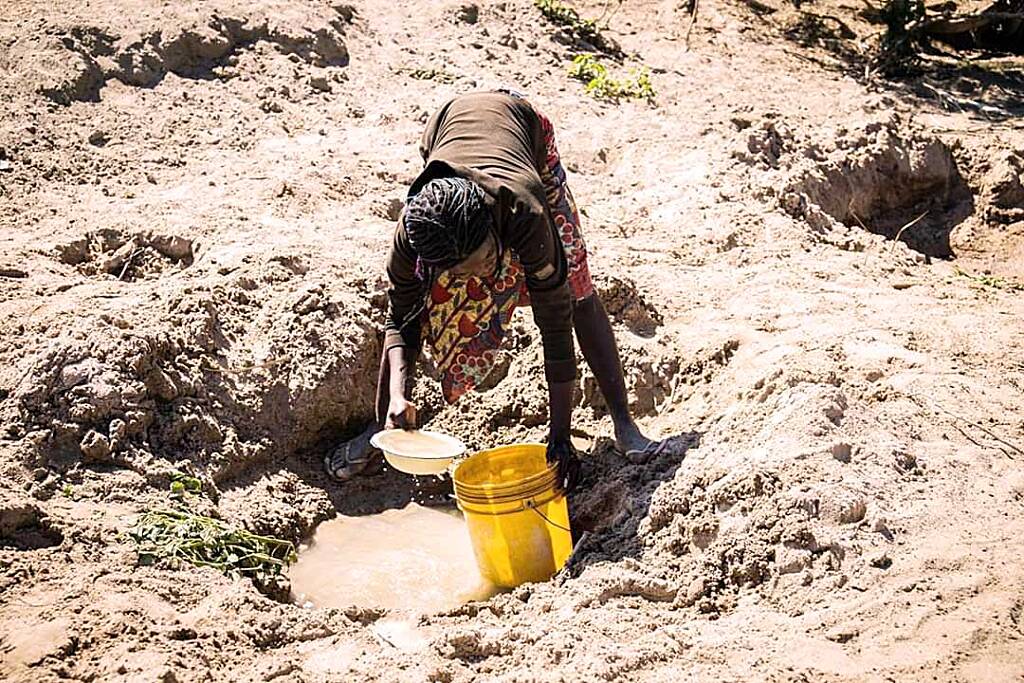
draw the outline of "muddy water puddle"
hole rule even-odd
[[[319,525],[309,543],[300,547],[298,561],[289,571],[294,602],[308,607],[378,607],[396,611],[424,614],[451,609],[472,600],[486,599],[498,591],[495,587],[480,576],[464,521],[458,511],[430,508],[413,503],[404,508],[387,510],[379,514],[354,517],[341,515]]]

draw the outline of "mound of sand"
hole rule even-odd
[[[1019,258],[1024,138],[1013,127],[982,127],[965,112],[947,113],[896,89],[882,94],[807,62],[817,48],[753,35],[748,9],[704,2],[687,51],[683,8],[623,3],[605,34],[624,70],[641,62],[651,68],[657,103],[598,103],[564,74],[581,37],[547,23],[531,2],[370,3],[92,0],[86,3],[5,2],[0,23],[0,152],[0,673],[12,680],[556,681],[561,680],[1016,680],[1021,674],[1024,399]],[[320,469],[325,452],[371,420],[385,301],[383,260],[406,186],[420,167],[416,147],[425,117],[452,94],[509,84],[522,88],[556,123],[560,149],[580,206],[596,284],[616,328],[633,413],[671,446],[660,457],[635,465],[614,452],[605,404],[582,358],[573,434],[585,450],[582,485],[569,500],[581,543],[559,576],[441,614],[416,617],[374,605],[307,610],[210,569],[142,567],[124,532],[143,510],[167,506],[170,479],[184,472],[201,482],[189,503],[201,513],[297,541],[335,513],[364,514],[417,502],[445,504],[450,485],[386,472],[339,486]],[[547,408],[539,336],[526,310],[516,316],[498,367],[480,392],[451,407],[442,404],[427,361],[414,393],[427,426],[456,434],[474,448],[545,437]],[[585,17],[601,14],[597,2],[578,5]]]

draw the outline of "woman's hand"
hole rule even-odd
[[[580,462],[577,456],[576,450],[569,439],[553,439],[548,442],[546,454],[548,463],[557,465],[558,483],[559,487],[566,493],[572,491],[578,483],[580,476]]]
[[[579,477],[579,462],[576,455],[576,451],[570,440],[570,430],[572,407],[572,398],[575,382],[563,382],[557,383],[549,382],[549,430],[547,452],[547,461],[558,466],[558,484],[567,494],[575,485]]]
[[[417,428],[417,411],[415,405],[408,401],[403,396],[391,396],[384,425],[384,429],[404,429],[408,430]]]

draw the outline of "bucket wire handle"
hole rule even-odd
[[[571,529],[565,527],[553,521],[543,514],[532,500],[528,500],[523,503],[525,507],[534,511],[545,521],[555,527],[571,534]]]

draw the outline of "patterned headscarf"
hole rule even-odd
[[[404,225],[408,238],[420,261],[417,270],[423,265],[432,270],[445,270],[463,261],[482,244],[492,229],[492,219],[491,212],[484,202],[484,192],[475,182],[457,177],[434,179],[425,184],[419,192],[409,200],[405,210]]]

